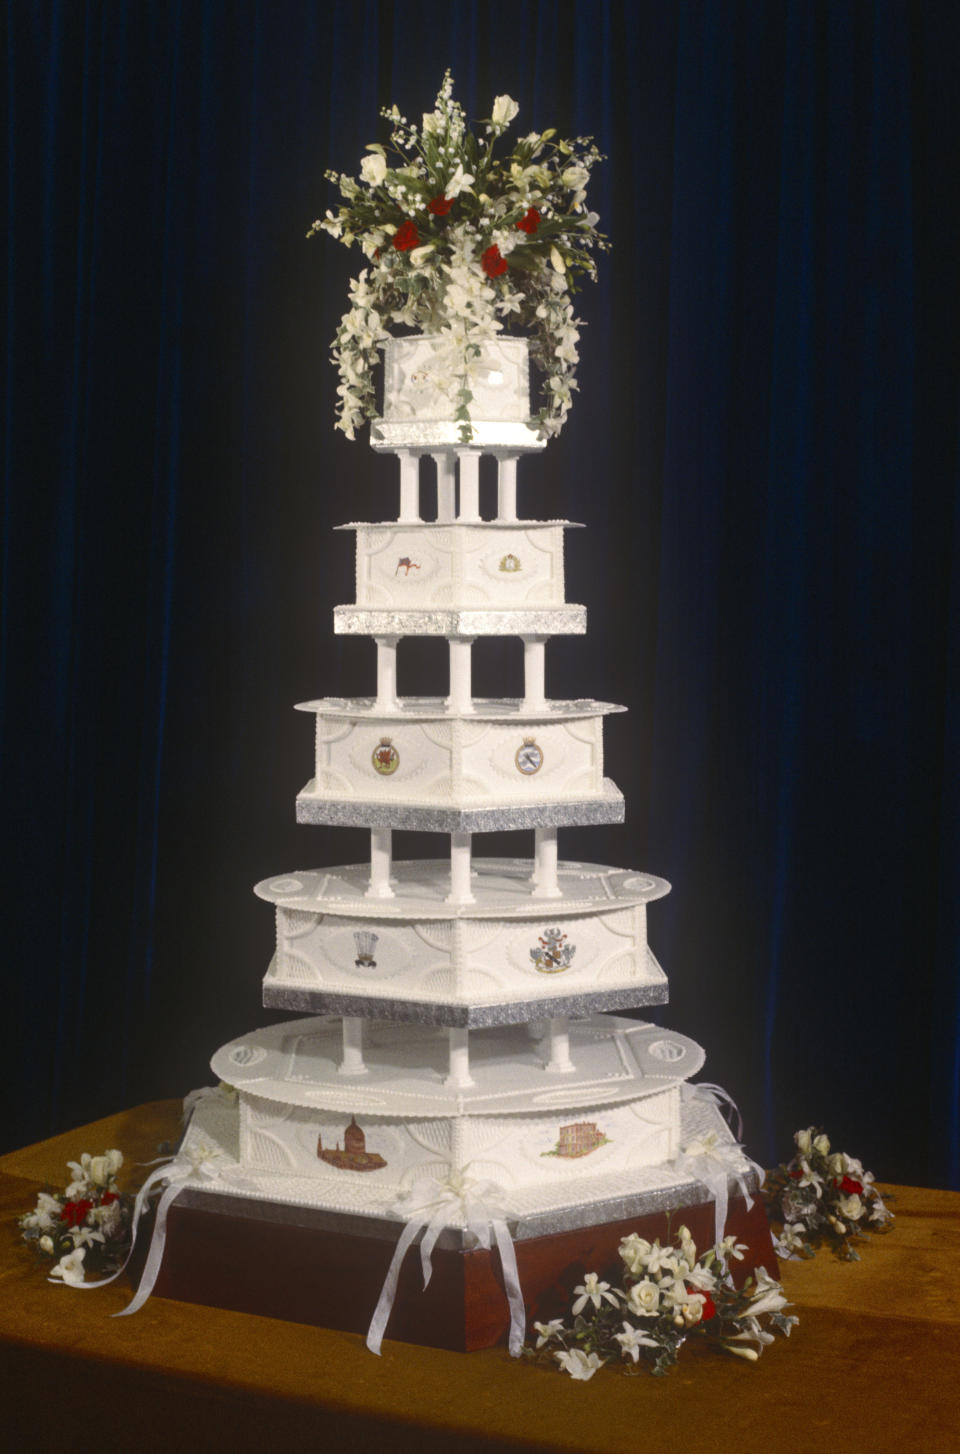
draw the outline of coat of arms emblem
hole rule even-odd
[[[514,573],[520,571],[522,567],[520,559],[514,553],[508,553],[501,558],[499,565],[499,571],[507,573]]]
[[[372,754],[371,762],[374,768],[380,775],[389,775],[396,771],[399,764],[399,753],[389,738],[382,738]]]
[[[558,927],[544,928],[543,934],[538,937],[538,945],[530,949],[530,957],[538,971],[546,973],[561,972],[569,967],[576,952],[576,945],[565,943],[568,936]]]

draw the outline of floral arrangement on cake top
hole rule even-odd
[[[764,1347],[775,1340],[770,1326],[788,1336],[798,1319],[782,1311],[788,1305],[781,1286],[761,1266],[738,1290],[729,1271],[730,1260],[742,1260],[745,1247],[730,1236],[700,1257],[687,1227],[681,1226],[674,1246],[651,1243],[634,1232],[620,1242],[619,1254],[625,1268],[622,1287],[614,1287],[591,1272],[574,1290],[570,1328],[559,1318],[533,1324],[538,1334],[535,1348],[525,1350],[527,1357],[556,1364],[575,1380],[587,1380],[605,1364],[611,1362],[634,1374],[646,1370],[662,1376],[674,1366],[688,1336],[752,1362],[757,1360]]]
[[[814,1257],[817,1246],[828,1246],[843,1260],[860,1260],[852,1241],[865,1239],[869,1232],[887,1232],[895,1219],[881,1197],[871,1172],[865,1171],[860,1161],[846,1153],[832,1151],[830,1140],[822,1129],[812,1127],[795,1132],[796,1156],[768,1174],[762,1192],[770,1219],[782,1228],[773,1241],[779,1256],[789,1259]]]
[[[391,122],[390,147],[371,143],[356,178],[328,170],[325,177],[338,184],[344,202],[312,225],[308,237],[322,231],[361,250],[369,263],[350,284],[351,303],[331,347],[340,372],[338,426],[352,440],[359,425],[376,417],[374,375],[380,342],[398,329],[440,336],[462,441],[470,440],[470,363],[480,356],[480,344],[509,325],[530,334],[530,356],[544,376],[544,405],[534,416],[542,439],[559,432],[569,410],[574,389],[579,329],[571,298],[583,276],[596,277],[594,251],[608,246],[585,202],[592,168],[602,157],[591,137],[559,140],[554,130],[530,132],[507,149],[498,145],[518,113],[518,104],[508,94],[496,97],[481,139],[469,129],[462,106],[453,99],[453,79],[447,70],[432,112],[425,113],[419,126],[403,117],[395,106],[380,113]]]
[[[73,1177],[62,1194],[40,1191],[35,1210],[20,1217],[19,1222],[24,1240],[39,1253],[55,1261],[49,1277],[74,1286],[84,1283],[86,1270],[110,1273],[123,1263],[130,1246],[134,1198],[118,1191],[117,1174],[124,1161],[119,1150],[109,1150],[96,1157],[84,1152],[79,1160],[66,1163]]]

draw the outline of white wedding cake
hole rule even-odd
[[[676,1159],[691,1139],[708,1133],[732,1141],[713,1104],[684,1089],[705,1059],[699,1047],[682,1035],[615,1013],[665,1003],[667,979],[647,943],[646,909],[670,887],[652,874],[558,859],[558,827],[621,822],[624,799],[603,771],[602,728],[611,704],[545,696],[545,647],[551,635],[585,631],[585,608],[564,601],[564,522],[517,518],[516,463],[537,441],[530,428],[525,342],[496,339],[476,363],[488,384],[471,444],[456,444],[437,342],[427,337],[387,345],[385,408],[373,442],[400,457],[400,500],[397,520],[348,526],[356,535],[357,601],[335,610],[335,630],[376,639],[376,695],[303,703],[316,719],[315,772],[296,800],[301,823],[370,829],[370,863],[290,872],[258,884],[257,893],[276,907],[277,948],[264,980],[264,1005],[310,1016],[240,1037],[217,1052],[212,1069],[237,1095],[201,1101],[187,1135],[212,1142],[227,1170],[216,1191],[263,1205],[294,1204],[402,1225],[398,1199],[426,1177],[441,1185],[475,1180],[494,1186],[515,1237],[592,1223],[708,1196]],[[479,635],[513,636],[524,642],[524,696],[517,699],[476,699],[471,692],[471,647]],[[450,644],[446,695],[415,699],[399,695],[395,655],[401,637],[443,635]],[[449,833],[448,858],[393,861],[393,829]],[[474,858],[474,835],[512,828],[531,832],[531,852],[526,859]],[[498,516],[483,521],[478,510],[479,458],[497,458]],[[421,518],[421,461],[429,454],[436,463],[437,519]]]

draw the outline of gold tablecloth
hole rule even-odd
[[[960,1193],[895,1186],[896,1230],[867,1244],[860,1263],[844,1264],[828,1255],[782,1266],[783,1284],[801,1321],[789,1340],[777,1339],[756,1365],[687,1349],[670,1376],[629,1378],[604,1370],[587,1384],[510,1358],[504,1348],[466,1355],[384,1341],[382,1358],[371,1356],[358,1336],[154,1298],[131,1319],[111,1319],[131,1297],[125,1280],[86,1293],[46,1282],[14,1219],[32,1207],[41,1184],[65,1185],[67,1159],[119,1146],[128,1162],[148,1160],[177,1132],[179,1102],[143,1105],[0,1158],[0,1206],[3,1218],[0,1315],[0,1433],[10,1454],[178,1451],[235,1454],[256,1450],[387,1451],[391,1454],[470,1454],[481,1451],[725,1454],[729,1451],[800,1454],[819,1449],[959,1454],[960,1439]]]

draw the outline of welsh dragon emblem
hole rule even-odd
[[[557,927],[543,929],[543,934],[539,936],[537,946],[530,949],[530,957],[538,971],[546,973],[558,973],[569,967],[576,953],[576,945],[566,943],[567,935]]]

